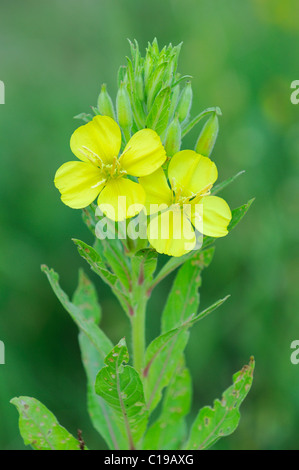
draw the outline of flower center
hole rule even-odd
[[[173,204],[175,204],[181,207],[182,207],[186,204],[196,204],[204,197],[210,195],[211,189],[213,185],[211,184],[210,184],[205,187],[200,191],[198,193],[194,193],[189,196],[184,196],[183,193],[184,188],[180,187],[177,187],[174,180],[172,182],[172,194]]]
[[[114,156],[111,164],[103,164],[101,168],[101,169],[107,180],[111,179],[115,179],[119,178],[123,176],[128,173],[123,169],[123,168],[117,156]]]

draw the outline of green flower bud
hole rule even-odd
[[[154,60],[153,60],[151,52],[148,50],[147,51],[144,63],[144,75],[145,89],[147,93],[148,87],[148,83],[151,76],[153,72],[154,68]]]
[[[106,84],[102,84],[101,91],[98,98],[97,106],[100,114],[103,115],[108,116],[114,119],[115,121],[115,114],[112,100],[109,94],[108,95]]]
[[[172,92],[170,109],[169,114],[170,119],[174,118],[173,117],[177,106],[180,93],[180,86],[179,84],[174,87]]]
[[[141,102],[144,101],[144,85],[141,70],[137,75],[135,80],[136,92],[138,98]]]
[[[215,144],[218,135],[219,127],[218,115],[215,112],[208,120],[205,124],[200,134],[195,147],[196,152],[204,156],[209,157],[211,154]]]
[[[130,97],[125,84],[121,83],[120,87],[117,94],[116,102],[117,116],[119,125],[123,128],[123,130],[129,131],[131,129],[133,122],[133,115],[132,113]]]
[[[181,94],[177,108],[176,112],[177,112],[180,122],[182,122],[186,120],[189,116],[190,111],[192,103],[193,94],[192,89],[191,82],[187,82],[187,83]]]
[[[158,43],[157,38],[154,38],[153,42],[151,46],[151,50],[154,56],[159,57],[159,47]]]
[[[167,130],[165,142],[165,147],[166,153],[168,157],[172,157],[175,153],[179,152],[181,144],[181,128],[179,120],[177,116],[173,119]]]
[[[119,88],[122,82],[126,83],[127,81],[127,67],[125,66],[120,66],[119,71],[118,69],[118,73],[117,80],[118,86]]]

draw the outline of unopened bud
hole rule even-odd
[[[136,77],[135,81],[136,89],[137,96],[138,98],[141,102],[144,101],[144,85],[141,70]]]
[[[144,80],[146,93],[148,90],[148,83],[151,76],[153,72],[154,68],[154,62],[150,51],[148,48],[146,55],[144,63]]]
[[[168,157],[172,157],[175,153],[179,152],[181,144],[181,128],[179,120],[177,116],[176,116],[168,127],[165,142],[165,147],[166,153]]]
[[[109,94],[108,95],[106,84],[103,84],[98,99],[98,104],[97,102],[98,109],[101,115],[109,116],[115,120],[115,114],[112,100]]]
[[[122,83],[127,81],[127,67],[125,66],[120,66],[119,70],[118,71],[117,82],[119,88],[121,84]]]
[[[189,116],[190,111],[192,103],[193,94],[192,89],[191,82],[187,82],[187,83],[180,96],[176,112],[177,112],[180,122],[182,122],[186,120]]]
[[[195,147],[196,152],[204,156],[209,157],[212,152],[218,135],[219,127],[219,123],[217,113],[216,115],[216,111],[208,120],[205,124],[200,134]]]
[[[130,130],[132,126],[133,122],[133,117],[132,113],[130,97],[125,84],[121,83],[120,87],[117,94],[116,102],[117,114],[118,122],[121,127],[126,130]]]

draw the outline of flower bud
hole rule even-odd
[[[126,130],[130,130],[132,126],[133,122],[133,117],[132,113],[130,97],[125,84],[121,83],[120,87],[117,94],[116,102],[117,114],[118,122],[121,127]]]
[[[181,128],[179,120],[177,116],[173,119],[167,130],[165,142],[165,147],[166,153],[168,157],[172,157],[175,153],[179,152],[181,144]]]
[[[205,124],[200,134],[195,147],[196,152],[204,156],[209,157],[212,152],[218,135],[219,127],[219,123],[216,111],[208,120]]]
[[[114,119],[115,121],[115,114],[112,100],[109,94],[108,95],[106,84],[103,84],[101,90],[100,94],[99,94],[97,106],[100,114],[103,115],[108,116]]]
[[[140,70],[139,73],[137,75],[135,80],[136,92],[138,98],[142,103],[144,100],[144,85],[143,80],[142,73]]]
[[[169,114],[171,120],[173,117],[177,106],[180,93],[180,86],[178,83],[173,89],[171,99],[170,109]]]
[[[151,76],[153,72],[154,68],[154,62],[150,50],[147,50],[147,51],[144,63],[144,76],[145,90],[147,94],[148,88],[148,83]]]
[[[187,82],[187,83],[180,96],[176,112],[177,112],[180,123],[181,122],[185,121],[189,116],[190,109],[191,109],[193,94],[192,89],[191,82]]]
[[[118,87],[120,87],[121,83],[124,82],[126,83],[127,81],[127,67],[125,66],[120,66],[119,71],[118,69],[118,74],[117,79]]]

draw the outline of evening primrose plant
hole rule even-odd
[[[96,275],[109,286],[121,305],[131,325],[131,338],[121,338],[115,346],[99,326],[102,314],[95,287],[85,272],[80,269],[78,287],[70,299],[60,286],[58,274],[46,266],[41,266],[56,296],[79,328],[79,343],[87,379],[87,405],[91,421],[110,449],[117,450],[149,449],[154,450],[200,450],[210,448],[222,437],[231,434],[237,427],[240,417],[239,407],[251,388],[254,368],[254,358],[233,376],[233,383],[213,405],[201,408],[190,427],[185,423],[191,407],[192,383],[184,355],[192,327],[223,304],[228,296],[203,309],[198,308],[202,272],[212,262],[216,238],[227,236],[246,214],[253,200],[231,211],[226,201],[217,195],[241,173],[217,184],[218,172],[211,156],[218,133],[220,108],[208,108],[191,119],[192,91],[190,76],[181,76],[177,70],[181,45],[159,48],[155,39],[147,48],[145,57],[141,56],[137,41],[130,43],[131,57],[118,71],[118,89],[115,108],[105,84],[101,89],[93,114],[83,113],[75,117],[83,121],[71,136],[70,147],[77,160],[62,163],[55,176],[55,185],[60,193],[62,202],[71,208],[81,210],[84,222],[95,238],[92,247],[81,240],[73,240],[80,255]],[[81,431],[75,437],[59,424],[55,416],[38,400],[24,396],[11,400],[19,412],[19,428],[25,443],[39,450],[87,450]],[[146,340],[145,322],[148,302],[155,287],[175,270],[176,276],[161,314],[161,332],[149,345]],[[183,148],[184,137],[203,120],[205,121],[193,148]]]

